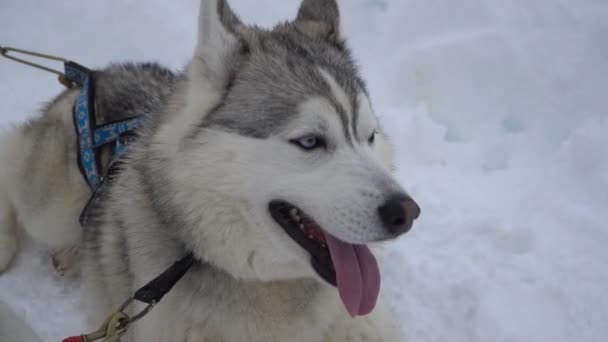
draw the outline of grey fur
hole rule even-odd
[[[295,23],[299,30],[314,38],[322,38],[340,47],[343,43],[340,36],[340,18],[338,6],[335,0],[305,0],[301,5]]]
[[[179,75],[155,63],[143,63],[137,64],[126,63],[122,64],[114,64],[95,74],[95,90],[97,123],[102,124],[122,120],[129,117],[159,112],[161,108],[167,101],[172,92]]]
[[[232,9],[226,0],[222,0],[218,2],[218,11],[219,17],[224,26],[230,30],[234,34],[238,30],[239,26],[242,26],[242,23],[240,19]]]
[[[348,50],[339,48],[330,42],[312,38],[301,32],[294,23],[284,23],[269,31],[254,27],[242,29],[240,39],[247,47],[248,52],[242,59],[238,69],[233,70],[231,81],[225,91],[223,100],[202,122],[201,127],[217,127],[241,134],[258,138],[266,138],[282,128],[296,112],[294,107],[308,96],[324,96],[336,104],[335,100],[331,99],[331,92],[326,82],[319,73],[318,68],[322,68],[332,75],[354,103],[358,92],[366,92],[365,84],[359,75],[357,68]],[[344,126],[345,135],[349,138],[346,115],[351,115],[337,105],[337,111]]]
[[[339,26],[339,10],[335,0],[330,1],[324,0],[304,0],[301,5],[295,22],[309,21],[320,22],[333,26],[337,30]]]

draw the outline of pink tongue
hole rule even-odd
[[[347,310],[352,317],[369,314],[374,308],[379,294],[380,286],[380,274],[377,262],[370,250],[366,246],[360,245],[352,245],[341,241],[329,234],[325,234],[327,242],[336,272],[338,289],[341,298]]]

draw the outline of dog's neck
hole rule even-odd
[[[208,264],[200,263],[195,264],[177,287],[178,292],[180,288],[186,289],[191,293],[194,288],[198,297],[191,303],[186,303],[183,309],[188,310],[198,310],[207,311],[211,309],[216,310],[219,301],[223,307],[221,311],[246,311],[255,310],[259,314],[268,317],[275,316],[279,318],[285,315],[304,314],[309,310],[311,305],[324,290],[331,289],[322,285],[318,281],[311,279],[266,282],[237,279],[223,271]],[[244,308],[242,300],[231,300],[231,298],[243,298],[247,298],[247,304],[251,308]],[[231,307],[233,302],[239,307]],[[202,317],[199,312],[195,316]],[[195,300],[200,303],[194,304]]]
[[[313,279],[308,279],[268,282],[240,280],[218,269],[203,263],[196,263],[167,297],[173,315],[178,315],[191,324],[193,329],[203,326],[207,329],[225,329],[227,322],[248,325],[234,328],[239,331],[271,331],[284,330],[288,336],[289,330],[298,331],[307,326],[324,326],[342,312],[336,289],[321,284]]]

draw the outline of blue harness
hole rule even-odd
[[[133,134],[135,129],[140,125],[143,119],[142,115],[100,125],[96,123],[94,95],[93,72],[85,67],[73,62],[64,63],[66,81],[70,81],[80,86],[81,88],[73,109],[73,118],[76,131],[78,147],[78,163],[81,173],[92,190],[96,190],[104,178],[103,167],[100,156],[101,148],[109,144],[114,144],[113,152],[110,158],[111,162],[117,159],[125,150],[126,137]]]

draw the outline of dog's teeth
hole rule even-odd
[[[313,235],[311,234],[309,234],[308,237],[310,239],[314,239]]]
[[[299,228],[303,230],[304,230],[305,226],[303,224],[299,224]]]
[[[327,245],[325,244],[321,244],[322,249],[323,248],[327,248]]]
[[[291,217],[294,221],[299,222],[301,221],[301,217],[299,216],[298,211],[296,208],[292,208],[289,213]]]

